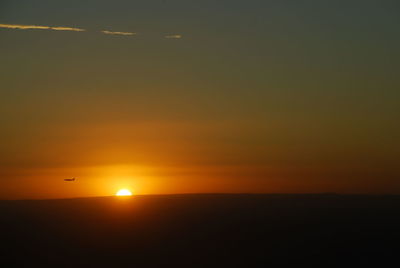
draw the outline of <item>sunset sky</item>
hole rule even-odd
[[[247,0],[134,0],[0,0],[0,199],[43,198],[112,195],[120,188],[128,188],[135,194],[199,193],[205,192],[294,193],[334,192],[343,193],[400,193],[400,76],[400,5],[398,0],[339,0],[335,1]],[[75,176],[77,182],[64,182]]]

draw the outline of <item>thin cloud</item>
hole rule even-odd
[[[180,39],[184,36],[177,34],[175,35],[169,35],[165,36],[165,38],[170,39]]]
[[[25,30],[30,29],[47,30],[66,31],[75,31],[80,32],[85,31],[85,29],[69,27],[54,27],[50,26],[32,25],[27,25],[9,24],[0,24],[0,28],[15,29]]]
[[[115,35],[130,36],[136,35],[136,33],[128,32],[116,32],[104,30],[100,32],[102,32],[102,33],[110,35]]]
[[[0,24],[0,28],[12,29],[23,30],[44,30],[65,31],[69,31],[82,32],[86,31],[86,29],[71,27],[59,26],[55,26],[31,25],[9,24]],[[110,31],[106,30],[102,30],[101,33],[109,35],[131,36],[133,36],[137,34],[138,33],[130,32]],[[168,35],[164,36],[165,38],[170,39],[179,39],[183,38],[183,35],[179,34],[170,34],[172,35]]]
[[[0,24],[0,28],[17,29],[23,29],[21,30],[30,29],[50,29],[50,27],[49,26],[45,26],[29,25],[24,25],[6,24]]]
[[[80,32],[85,31],[87,30],[79,28],[65,27],[51,27],[52,30],[63,31],[75,31]]]

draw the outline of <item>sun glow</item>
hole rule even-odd
[[[120,189],[116,194],[116,196],[132,196],[132,194],[130,190],[126,189]]]

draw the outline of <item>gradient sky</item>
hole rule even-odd
[[[0,5],[0,24],[80,28],[83,32],[0,28],[0,199],[73,197],[80,196],[113,195],[119,188],[129,188],[139,194],[202,192],[281,192],[400,193],[400,126],[400,15],[400,3],[396,0],[297,1],[285,0],[141,0],[137,1],[119,0],[1,0]],[[100,31],[136,33],[130,36],[105,34]],[[63,178],[78,177],[76,183],[64,183]]]

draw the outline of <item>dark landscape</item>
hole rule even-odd
[[[400,196],[315,194],[307,195],[190,194],[184,195],[157,195],[126,197],[108,197],[73,199],[6,201],[0,201],[1,253],[2,267],[215,267],[277,267],[287,265],[306,265],[310,267],[363,267],[367,265],[378,267],[395,267],[398,260],[400,230]]]

